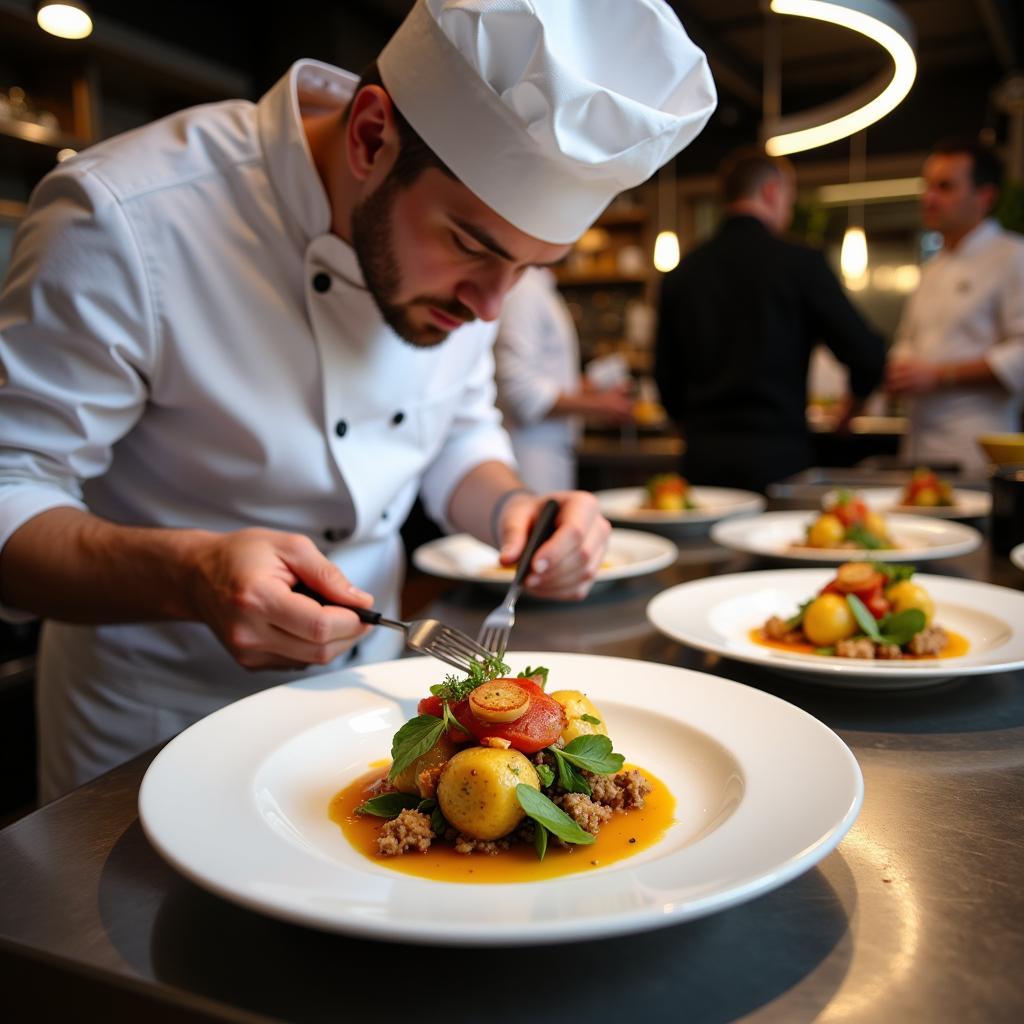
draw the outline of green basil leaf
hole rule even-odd
[[[595,837],[581,828],[577,823],[540,792],[525,784],[519,784],[516,788],[516,796],[525,813],[540,826],[548,830],[565,842],[581,845],[589,845],[595,841]]]
[[[785,625],[788,630],[794,630],[801,626],[807,609],[815,598],[811,598],[800,604],[797,612],[790,618],[786,621]]]
[[[465,679],[461,679],[453,675],[446,676],[443,682],[430,687],[430,692],[434,695],[453,702],[463,699],[475,688],[495,678],[507,676],[512,669],[497,656],[492,656],[488,658],[473,662]]]
[[[543,860],[547,851],[548,841],[548,830],[542,825],[535,821],[535,849],[540,860]]]
[[[596,726],[601,724],[601,720],[598,718],[589,714],[584,714],[581,716],[581,720],[589,723]]]
[[[372,798],[361,805],[355,810],[357,814],[366,814],[391,819],[396,817],[405,809],[415,808],[420,801],[419,795],[397,792],[391,792]]]
[[[872,533],[859,523],[847,528],[844,535],[845,541],[851,541],[863,549],[876,550],[890,547],[889,543]]]
[[[419,715],[404,724],[393,737],[391,754],[393,761],[389,774],[389,779],[394,779],[418,757],[430,749],[445,731],[445,721],[441,718],[428,715]]]
[[[623,755],[612,752],[612,742],[609,737],[602,735],[586,735],[577,737],[560,750],[549,748],[579,768],[599,774],[613,774],[621,769],[624,761]]]
[[[539,666],[534,668],[528,666],[518,674],[517,678],[522,678],[531,679],[539,685],[542,690],[546,689],[549,673],[549,668]],[[539,676],[539,679],[532,678]]]
[[[451,711],[447,701],[443,701],[442,706],[442,719],[444,723],[446,731],[454,728],[460,730],[468,736],[471,735],[470,731],[457,719]]]
[[[432,813],[437,805],[436,799],[431,798],[427,798],[421,800],[415,809],[419,812],[427,814]]]
[[[872,614],[864,604],[862,600],[854,594],[846,594],[846,601],[857,623],[866,635],[876,642],[880,642],[880,633],[877,622]]]
[[[448,829],[448,823],[442,814],[439,806],[434,808],[431,814],[431,826],[433,831],[436,836],[443,836]]]
[[[829,656],[834,656],[836,651],[835,646],[827,646],[825,647],[819,647],[814,649],[814,653],[818,655]]]
[[[592,792],[590,786],[573,764],[563,756],[562,750],[553,747],[547,749],[555,756],[558,769],[559,784],[566,792],[578,792],[590,796]]]
[[[548,788],[554,783],[555,774],[553,770],[544,764],[534,766],[541,782],[542,788]]]
[[[925,628],[925,617],[923,612],[915,607],[898,613],[889,615],[878,624],[884,642],[901,646],[909,641]]]
[[[915,572],[915,567],[905,564],[895,564],[880,562],[870,562],[874,569],[884,575],[887,579],[889,585],[906,580],[911,579]]]

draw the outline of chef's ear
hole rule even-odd
[[[346,119],[346,149],[351,172],[358,181],[366,181],[376,169],[394,160],[399,147],[398,135],[392,99],[382,87],[368,84],[358,91],[351,102]]]

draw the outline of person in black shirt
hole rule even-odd
[[[662,282],[654,374],[668,415],[679,425],[687,443],[681,472],[693,483],[765,490],[768,484],[810,467],[814,459],[806,420],[807,382],[810,353],[817,342],[824,342],[849,370],[853,414],[883,378],[885,345],[848,300],[821,253],[780,237],[791,222],[796,187],[790,162],[769,157],[759,150],[740,150],[727,159],[720,174],[727,214],[716,235],[689,254]]]

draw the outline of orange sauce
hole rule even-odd
[[[378,768],[361,776],[333,797],[329,806],[329,815],[356,850],[379,865],[404,873],[446,882],[488,883],[532,882],[596,869],[626,858],[654,844],[674,822],[675,802],[664,783],[647,771],[642,771],[654,788],[646,798],[644,808],[616,813],[602,826],[594,844],[561,849],[551,843],[542,862],[531,844],[523,844],[497,854],[458,854],[448,843],[434,842],[426,853],[408,853],[392,857],[379,856],[375,840],[384,820],[373,816],[356,814],[356,808],[371,796],[371,786],[387,774]]]
[[[932,660],[953,658],[961,656],[967,653],[969,646],[967,639],[961,635],[946,628],[948,639],[946,647],[937,655],[918,655],[904,654],[902,660]],[[792,653],[807,654],[814,654],[815,650],[814,646],[806,642],[788,643],[767,638],[762,628],[753,628],[748,634],[751,641],[762,646]],[[832,657],[827,654],[822,657]]]

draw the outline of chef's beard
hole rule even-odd
[[[376,190],[354,208],[352,215],[352,230],[353,246],[366,286],[386,323],[403,340],[416,347],[432,347],[444,341],[450,333],[431,323],[419,327],[413,322],[411,311],[414,306],[432,306],[451,317],[468,322],[474,319],[473,312],[457,300],[423,296],[398,305],[392,300],[401,289],[401,277],[394,249],[391,226],[394,201],[402,187],[394,175],[389,175]]]

